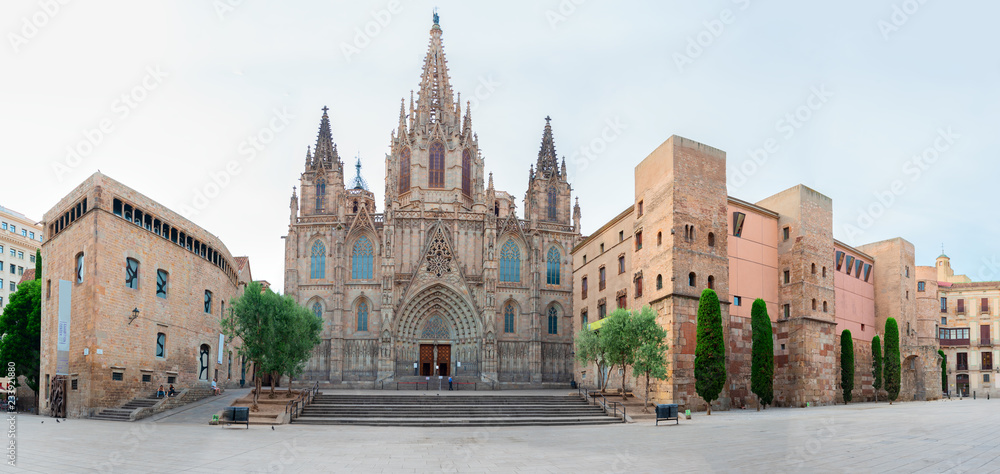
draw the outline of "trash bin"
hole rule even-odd
[[[656,424],[661,420],[676,420],[679,424],[678,409],[678,404],[658,404],[656,407]]]

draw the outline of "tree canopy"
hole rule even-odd
[[[853,339],[850,330],[846,329],[842,332],[841,339],[841,385],[843,392],[843,397],[845,404],[852,401],[852,393],[854,386],[854,376],[855,372]]]
[[[718,398],[724,387],[726,379],[726,355],[721,315],[721,309],[717,293],[711,289],[705,289],[702,293],[700,298],[697,315],[697,338],[694,369],[696,382],[696,392],[707,403],[707,414],[711,415],[711,402]]]
[[[884,366],[883,368],[885,389],[891,404],[898,397],[901,386],[901,374],[900,345],[898,325],[895,318],[890,317],[886,319],[884,335],[885,341]]]
[[[881,340],[879,336],[875,335],[871,344],[872,356],[873,386],[876,402],[878,399],[878,394],[883,385],[883,361]]]
[[[752,355],[751,362],[751,390],[757,396],[759,401],[758,408],[771,404],[773,400],[774,359],[774,349],[773,335],[770,318],[767,312],[766,304],[763,299],[758,298],[753,303],[751,311],[752,343],[751,351]]]
[[[0,360],[9,363],[14,363],[15,377],[11,382],[18,387],[18,377],[24,376],[27,386],[37,393],[39,386],[40,351],[41,301],[41,284],[39,280],[30,280],[20,285],[15,293],[10,296],[10,300],[0,317],[0,351]]]

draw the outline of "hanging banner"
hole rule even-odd
[[[224,334],[220,333],[219,337],[218,354],[218,358],[217,363],[219,364],[223,364],[224,344],[225,338]]]
[[[71,318],[72,289],[73,285],[70,281],[63,280],[59,280],[58,293],[58,311],[56,375],[69,375],[70,326]]]

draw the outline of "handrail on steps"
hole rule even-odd
[[[609,411],[613,412],[613,416],[617,418],[618,416],[618,407],[621,406],[622,413],[621,417],[623,423],[627,422],[626,407],[624,403],[607,400],[601,392],[596,392],[593,394],[581,385],[582,386],[578,386],[578,395],[582,395],[585,401],[589,403],[592,398],[594,404],[602,407],[606,413],[611,414]],[[597,400],[598,395],[603,402]]]

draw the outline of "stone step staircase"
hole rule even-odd
[[[451,395],[447,396],[425,395],[340,395],[320,393],[293,423],[337,425],[348,424],[378,426],[530,426],[579,425],[621,423],[623,418],[607,415],[602,408],[589,404],[578,396],[518,395]]]
[[[90,419],[111,421],[135,421],[165,410],[178,407],[207,397],[213,394],[211,386],[207,384],[200,384],[181,391],[177,396],[166,398],[156,398],[154,393],[149,395],[135,398],[118,408],[105,408],[95,415],[90,417]],[[141,410],[135,414],[134,420],[131,418],[136,410]]]

